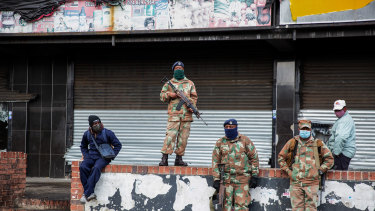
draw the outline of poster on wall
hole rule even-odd
[[[375,0],[329,0],[331,1],[323,0],[280,0],[280,25],[295,24],[303,24],[326,23],[348,22],[371,21],[375,20]]]
[[[123,0],[120,4],[115,6],[107,4],[97,5],[93,2],[89,0],[81,0],[77,1],[69,1],[57,8],[52,15],[33,22],[27,22],[21,19],[19,14],[12,11],[0,11],[0,33],[47,33],[70,32],[90,32],[113,31],[154,30],[183,29],[211,28],[228,27],[258,27],[271,25],[271,12],[270,8],[266,6],[266,0]]]

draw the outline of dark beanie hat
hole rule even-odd
[[[99,117],[95,115],[90,115],[88,118],[89,123],[90,127],[92,127],[94,123],[94,122],[98,120],[100,123],[101,121]]]
[[[180,61],[175,62],[172,66],[172,71],[174,71],[174,68],[177,66],[182,66],[184,69],[184,64]]]
[[[229,119],[225,121],[223,126],[225,127],[225,126],[229,124],[230,125],[238,125],[236,120],[234,119]]]

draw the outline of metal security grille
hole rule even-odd
[[[66,161],[70,162],[81,159],[80,144],[83,134],[88,128],[88,116],[92,114],[98,115],[106,128],[112,130],[123,144],[123,148],[118,156],[112,163],[117,164],[156,165],[160,162],[161,155],[160,150],[162,146],[165,135],[167,119],[167,114],[165,110],[75,110],[74,115],[74,143],[65,156]],[[214,145],[218,139],[224,136],[223,123],[227,118],[237,118],[239,125],[239,132],[249,137],[254,143],[258,152],[261,167],[269,167],[268,162],[271,155],[272,143],[272,111],[236,111],[214,110],[202,110],[204,117],[208,124],[208,127],[198,120],[194,118],[189,139],[184,158],[191,166],[211,166],[212,152]],[[173,165],[175,154],[169,158],[170,165]]]
[[[349,168],[352,169],[370,169],[375,170],[375,131],[373,130],[375,127],[375,111],[363,110],[348,110],[353,119],[355,123],[356,129],[356,143],[357,151],[355,157],[351,160]],[[333,124],[337,118],[334,114],[332,110],[301,110],[298,118],[304,118],[309,119],[313,122],[317,122],[334,125]]]
[[[308,118],[314,121],[322,122],[326,121],[331,124],[337,119],[332,110],[334,101],[338,99],[344,99],[347,104],[348,110],[355,122],[356,128],[356,140],[357,152],[350,164],[350,168],[357,169],[375,169],[375,132],[373,129],[375,125],[375,59],[366,57],[356,57],[352,55],[338,58],[332,56],[324,58],[312,58],[303,60],[301,67],[301,109],[300,116]]]

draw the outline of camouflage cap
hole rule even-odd
[[[306,127],[310,129],[311,129],[311,121],[309,120],[300,120],[299,119],[298,124],[299,129],[301,129]]]

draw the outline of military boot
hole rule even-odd
[[[175,165],[176,166],[187,166],[189,165],[185,162],[183,162],[182,157],[183,156],[177,155],[176,154]]]
[[[163,157],[162,155],[162,159],[160,163],[159,162],[159,166],[168,166],[168,154],[166,154],[162,153]]]

